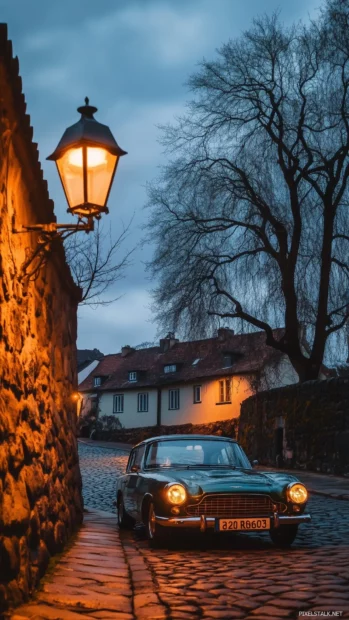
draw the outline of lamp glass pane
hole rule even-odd
[[[101,148],[87,147],[87,191],[88,203],[99,206],[105,206],[110,186],[117,161],[117,156],[111,154],[104,149]]]
[[[82,148],[76,148],[67,150],[62,157],[56,162],[69,205],[71,208],[84,203],[83,181],[83,165]]]

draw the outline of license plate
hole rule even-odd
[[[270,518],[247,518],[243,519],[218,519],[218,531],[243,531],[266,530],[270,530]]]

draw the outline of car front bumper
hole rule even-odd
[[[194,528],[198,529],[202,532],[204,532],[208,529],[214,529],[218,518],[214,517],[207,517],[203,515],[196,517],[164,517],[156,516],[156,524],[166,527],[181,528]],[[279,515],[277,512],[270,516],[272,528],[276,528],[282,525],[297,525],[303,523],[308,523],[312,520],[310,514],[294,515]]]

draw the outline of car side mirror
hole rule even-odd
[[[259,463],[258,460],[254,459],[256,460],[252,460],[251,464],[253,468],[254,467],[258,466]]]
[[[138,465],[133,465],[131,468],[131,472],[135,473],[139,473],[138,472],[140,468]]]

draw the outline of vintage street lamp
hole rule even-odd
[[[108,127],[95,120],[94,115],[97,111],[95,107],[89,105],[89,99],[85,98],[85,105],[78,108],[81,117],[78,122],[66,129],[56,149],[47,159],[55,161],[69,207],[67,211],[81,218],[87,217],[89,222],[93,223],[93,218],[99,219],[102,212],[109,213],[106,205],[120,156],[127,154],[118,145]]]
[[[94,117],[97,108],[89,105],[89,100],[86,96],[84,106],[77,108],[82,117],[78,122],[66,129],[56,149],[47,159],[55,161],[69,207],[67,211],[79,218],[76,224],[59,224],[55,222],[22,226],[22,230],[14,230],[15,233],[24,232],[41,231],[37,248],[21,268],[25,274],[28,266],[36,258],[40,258],[47,252],[52,241],[57,238],[65,239],[69,236],[80,231],[90,232],[94,230],[94,219],[99,220],[102,213],[108,213],[107,202],[119,160],[126,152],[119,147],[108,126],[98,122]]]

